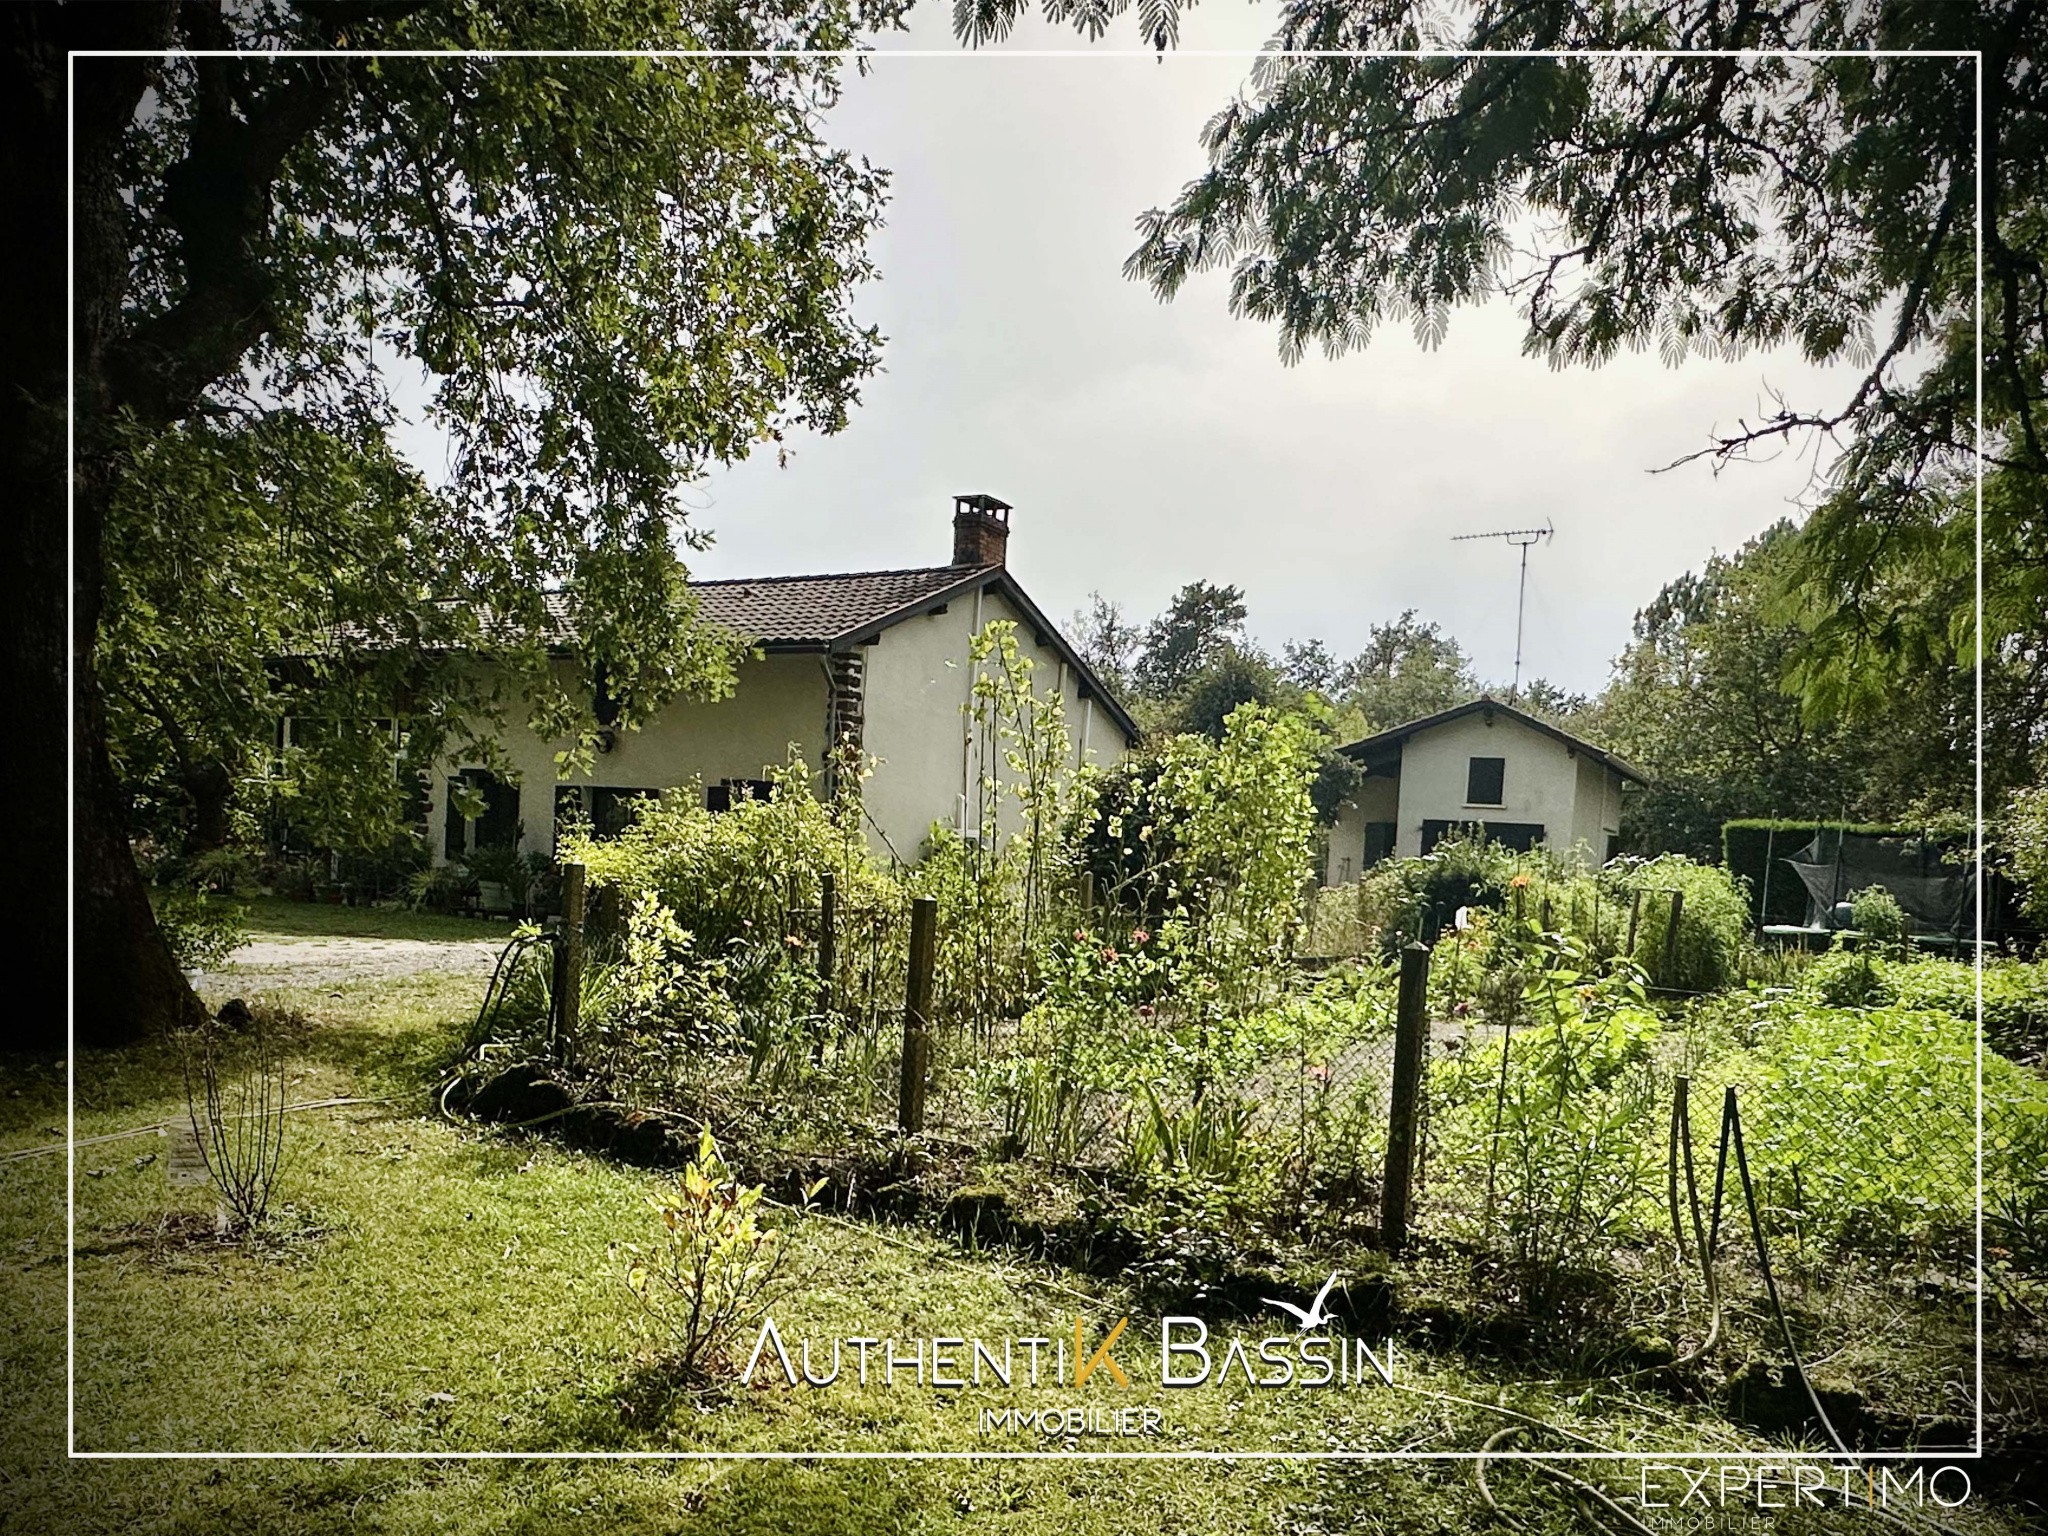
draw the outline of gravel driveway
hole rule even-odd
[[[487,979],[505,940],[427,940],[340,936],[312,938],[258,938],[237,949],[220,969],[195,974],[195,982],[217,989],[228,982],[275,986],[317,986],[441,972]]]

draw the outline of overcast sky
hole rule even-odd
[[[1589,693],[1603,684],[1635,611],[1667,580],[1785,516],[1810,482],[1808,461],[1649,473],[1757,407],[1770,387],[1809,403],[1839,401],[1852,382],[1784,354],[1667,369],[1652,354],[1562,373],[1520,356],[1520,323],[1505,306],[1454,313],[1446,345],[1424,352],[1402,326],[1384,330],[1365,353],[1283,366],[1270,328],[1229,316],[1222,273],[1191,282],[1170,305],[1120,275],[1140,211],[1165,202],[1203,167],[1198,129],[1244,80],[1248,58],[969,55],[953,50],[945,5],[925,4],[890,46],[946,49],[947,57],[880,57],[830,118],[831,136],[894,172],[891,210],[875,251],[884,278],[862,292],[858,309],[888,337],[884,368],[839,436],[796,440],[787,468],[768,455],[712,477],[692,495],[717,543],[690,563],[702,578],[942,564],[953,494],[986,490],[1014,504],[1010,566],[1043,609],[1062,622],[1096,590],[1142,621],[1193,578],[1243,587],[1253,636],[1267,645],[1318,635],[1342,658],[1360,648],[1369,626],[1412,606],[1460,639],[1485,677],[1506,680],[1513,655],[1515,555],[1499,543],[1451,543],[1451,535],[1555,522],[1555,541],[1531,553],[1525,671]],[[1216,0],[1189,13],[1182,38],[1189,48],[1257,48],[1270,27],[1270,9]],[[1010,46],[1076,48],[1080,40],[1034,20]],[[1110,41],[1136,42],[1128,18]]]

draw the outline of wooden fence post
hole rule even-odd
[[[1683,890],[1673,890],[1670,910],[1660,962],[1660,984],[1669,989],[1673,972],[1683,901]]]
[[[554,988],[557,1012],[556,1052],[558,1060],[566,1064],[573,1058],[580,1022],[580,992],[584,960],[586,867],[579,862],[562,866],[562,932],[555,959]]]
[[[819,1012],[828,1022],[833,1012],[835,993],[836,958],[836,873],[831,871],[821,873],[820,924],[818,944],[819,996],[817,1006]]]
[[[1630,911],[1626,949],[1625,953],[1631,960],[1635,953],[1638,927],[1641,909],[1643,890],[1639,887],[1634,891]]]
[[[1381,1246],[1391,1254],[1401,1253],[1407,1241],[1420,1116],[1424,1054],[1428,1027],[1426,998],[1431,952],[1420,943],[1411,943],[1401,951],[1395,1044],[1385,1172],[1381,1202]]]
[[[904,1033],[898,1105],[898,1125],[901,1130],[914,1133],[923,1130],[929,1050],[929,1022],[935,953],[936,899],[921,896],[913,901],[909,945],[909,961],[904,1018]]]

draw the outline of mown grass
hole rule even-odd
[[[168,1187],[160,1139],[145,1135],[78,1148],[76,1443],[81,1450],[688,1451],[1011,1448],[975,1434],[977,1394],[877,1389],[677,1391],[651,1368],[614,1245],[646,1238],[653,1175],[563,1151],[540,1139],[488,1135],[439,1119],[423,1090],[475,1002],[476,982],[433,974],[277,997],[310,1020],[292,1039],[292,1099],[392,1098],[297,1116],[274,1238],[244,1249],[193,1238],[174,1216],[205,1211],[204,1192]],[[0,1439],[0,1531],[389,1531],[1337,1531],[1434,1532],[1471,1526],[1487,1516],[1467,1468],[1453,1463],[1117,1462],[65,1462],[65,1158],[53,1152],[0,1162],[0,1305],[16,1325],[0,1335],[0,1377],[10,1395]],[[1496,1399],[1613,1447],[1751,1448],[1759,1444],[1678,1400],[1562,1393],[1483,1380],[1457,1359],[1402,1354],[1401,1390],[1173,1393],[1163,1448],[1440,1450],[1476,1448],[1503,1420],[1425,1393]],[[1085,1309],[1093,1336],[1126,1305],[1115,1286],[992,1254],[971,1256],[926,1235],[788,1215],[795,1283],[775,1311],[787,1334],[1064,1334]],[[166,1122],[183,1111],[175,1056],[158,1047],[79,1061],[79,1138]],[[55,1144],[64,1109],[61,1073],[10,1066],[0,1155]],[[1557,1493],[1520,1468],[1495,1466],[1495,1495],[1532,1529],[1583,1529]],[[1005,1400],[1063,1405],[1069,1396],[1014,1391]]]
[[[243,909],[251,936],[264,938],[371,937],[435,941],[504,938],[511,926],[507,921],[438,914],[401,907],[351,906],[289,900],[262,894],[247,894],[221,899]]]

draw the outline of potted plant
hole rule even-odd
[[[476,880],[479,906],[486,914],[509,915],[524,908],[530,875],[525,862],[515,845],[507,845],[475,848],[468,862],[470,872]]]

